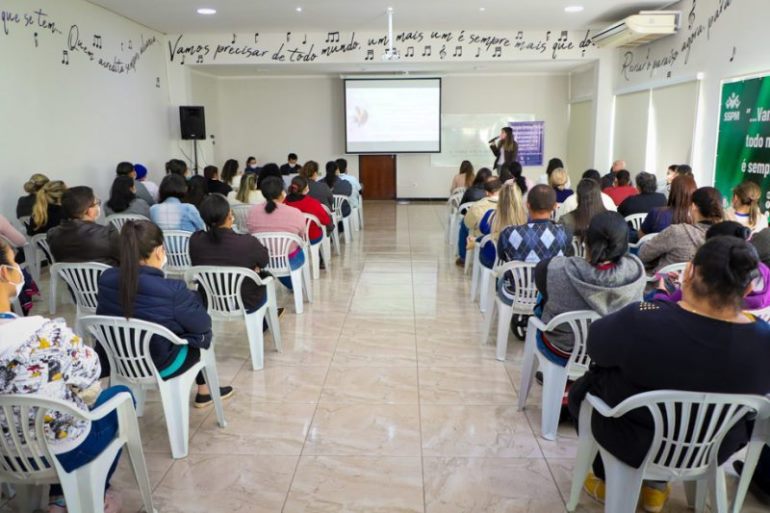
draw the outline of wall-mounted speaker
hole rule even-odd
[[[204,106],[179,106],[180,118],[181,138],[185,140],[206,140],[205,118]]]

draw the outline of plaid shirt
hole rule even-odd
[[[178,230],[192,232],[205,229],[205,225],[197,209],[194,205],[181,203],[179,199],[173,197],[169,197],[162,203],[153,205],[150,209],[150,216],[152,221],[162,230]]]

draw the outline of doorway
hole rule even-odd
[[[396,155],[359,155],[359,179],[363,186],[362,196],[368,200],[396,200]]]

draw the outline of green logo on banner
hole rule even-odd
[[[759,204],[763,212],[770,211],[770,76],[723,84],[716,164],[716,185],[729,204],[733,188],[744,181],[749,180],[759,184],[762,189],[762,199]]]

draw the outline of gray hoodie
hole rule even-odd
[[[599,270],[582,257],[554,257],[547,266],[546,292],[548,296],[541,318],[546,323],[556,316],[567,312],[583,310],[592,310],[602,316],[618,311],[630,303],[642,300],[646,281],[643,263],[634,255],[626,255],[611,269]],[[545,334],[550,343],[567,354],[572,351],[574,343],[572,332],[567,324]]]

